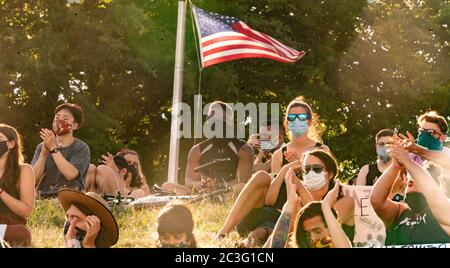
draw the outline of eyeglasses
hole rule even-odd
[[[298,114],[288,114],[287,119],[287,120],[292,122],[293,121],[297,118],[301,121],[305,121],[309,119],[309,118],[308,114],[304,113],[300,113]]]
[[[420,134],[426,132],[427,132],[433,136],[436,135],[443,135],[443,134],[439,132],[434,129],[429,129],[419,128],[418,131]]]
[[[377,146],[381,146],[380,147],[393,145],[393,142],[385,142],[387,143],[381,142],[376,143]]]
[[[303,168],[304,174],[308,174],[311,170],[311,169],[316,173],[321,173],[324,169],[324,167],[318,164],[314,164],[316,165],[305,165]]]

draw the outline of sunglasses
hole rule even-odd
[[[312,169],[315,173],[321,173],[324,169],[324,167],[318,164],[314,164],[316,165],[305,165],[303,168],[304,174],[308,174]]]
[[[296,120],[294,119],[298,118],[301,121],[305,121],[309,119],[309,118],[308,114],[304,113],[300,113],[298,114],[288,114],[287,119],[287,120],[291,122]]]
[[[443,135],[443,134],[433,129],[429,129],[419,128],[418,131],[420,134],[426,132],[427,132],[433,136],[437,134],[438,135]]]

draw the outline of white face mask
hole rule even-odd
[[[304,178],[304,182],[307,188],[312,191],[315,191],[321,188],[326,185],[327,181],[327,178],[325,177],[326,173],[325,171],[320,172],[322,173],[317,173],[312,170],[310,172],[303,176]]]

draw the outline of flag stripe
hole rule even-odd
[[[218,53],[225,51],[230,51],[238,49],[248,49],[257,50],[265,52],[270,52],[276,54],[272,49],[269,49],[261,47],[257,47],[253,45],[245,45],[237,44],[235,45],[229,45],[217,47],[204,52],[203,53],[204,57],[210,56],[210,55]]]
[[[207,61],[220,57],[225,57],[230,55],[241,54],[252,54],[265,55],[270,56],[275,58],[284,59],[291,62],[296,61],[293,59],[291,59],[283,57],[275,53],[258,49],[232,49],[234,50],[229,50],[216,53],[205,57],[204,60]]]
[[[288,60],[285,58],[277,56],[278,57],[271,56],[266,54],[250,53],[246,53],[242,54],[236,54],[227,56],[223,56],[218,58],[216,58],[209,60],[205,60],[203,64],[203,67],[207,67],[216,64],[220,63],[239,59],[250,58],[265,58],[274,60],[282,62],[289,63],[295,62],[296,61]]]
[[[204,37],[201,38],[202,41],[207,42],[213,39],[215,39],[221,37],[243,37],[250,38],[245,35],[241,33],[236,32],[232,32],[229,31],[225,32],[221,32],[211,35]]]
[[[231,40],[229,41],[217,42],[217,43],[206,46],[203,47],[203,51],[206,52],[212,49],[215,49],[221,47],[226,47],[235,45],[252,46],[256,48],[263,48],[266,50],[272,51],[276,53],[278,52],[272,47],[265,44],[262,44],[258,42],[252,41],[235,40]]]

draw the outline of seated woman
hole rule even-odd
[[[66,247],[71,248],[108,248],[117,243],[119,236],[119,231],[117,223],[114,217],[108,208],[106,202],[98,194],[91,192],[85,194],[71,189],[63,189],[58,192],[58,198],[65,212],[66,217],[66,221],[64,225],[64,235]]]
[[[348,248],[352,247],[350,242],[338,221],[338,217],[336,211],[333,207],[338,199],[340,188],[340,184],[336,183],[332,190],[328,192],[323,201],[314,201],[309,203],[300,210],[296,216],[296,211],[298,204],[303,202],[297,193],[296,185],[297,181],[292,168],[285,180],[286,181],[288,200],[276,225],[270,244],[271,248],[281,248],[286,247],[291,221],[294,221],[295,246],[302,248]]]
[[[174,202],[166,205],[159,213],[157,219],[157,230],[159,237],[159,247],[166,248],[197,248],[196,240],[193,234],[194,223],[192,214],[190,210],[185,204]]]
[[[30,246],[31,242],[31,232],[26,228],[27,219],[31,215],[34,204],[35,193],[34,192],[34,174],[31,166],[23,162],[22,147],[22,143],[18,132],[12,127],[4,124],[0,124],[0,215],[0,224],[7,224],[4,240],[12,246]]]
[[[91,164],[89,168],[87,179],[87,191],[92,191],[101,194],[105,193],[106,194],[115,195],[118,191],[124,196],[131,196],[137,198],[145,197],[150,194],[150,190],[142,171],[139,156],[135,150],[123,149],[115,155],[125,158],[128,164],[118,167],[112,154],[103,155],[103,164],[96,167]],[[121,169],[126,168],[128,172],[125,174],[121,174]]]

